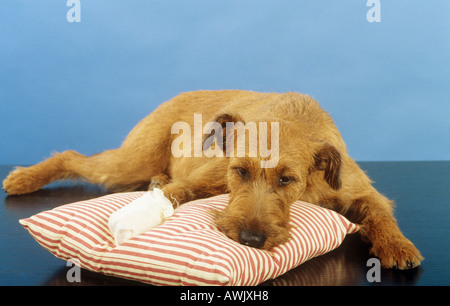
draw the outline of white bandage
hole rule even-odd
[[[118,246],[127,240],[151,229],[159,225],[173,214],[174,210],[171,201],[166,198],[161,189],[155,188],[147,193],[115,212],[110,216],[108,225]]]

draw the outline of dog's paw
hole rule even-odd
[[[174,214],[174,209],[171,201],[166,198],[160,189],[155,188],[153,191],[150,191],[113,213],[109,218],[108,225],[115,239],[117,246],[125,242],[125,241],[143,233],[159,225]]]
[[[29,193],[33,192],[38,190],[41,186],[37,184],[32,172],[29,168],[17,167],[15,170],[11,171],[7,178],[3,182],[3,188],[8,195],[17,195]]]
[[[160,189],[164,186],[169,183],[170,179],[169,178],[166,174],[162,173],[161,174],[153,176],[148,187],[148,191],[152,191],[154,188],[158,188]]]
[[[153,178],[152,179],[148,187],[148,191],[151,191],[155,189],[155,188],[159,188],[159,189],[164,185],[162,184],[157,180]]]
[[[370,252],[380,259],[383,268],[394,268],[402,270],[414,268],[420,265],[421,261],[424,259],[417,248],[406,238],[402,237],[383,245],[379,244],[375,244]]]

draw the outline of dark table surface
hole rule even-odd
[[[425,259],[420,267],[407,271],[389,270],[381,269],[381,283],[372,283],[367,280],[367,274],[372,266],[366,266],[367,260],[371,257],[368,252],[369,246],[361,241],[359,234],[348,235],[340,247],[329,253],[311,260],[281,276],[274,280],[267,281],[262,285],[423,285],[450,285],[450,160],[441,162],[359,162],[361,166],[375,182],[375,187],[390,198],[396,201],[396,217],[403,232],[421,251]],[[18,222],[18,220],[66,203],[93,198],[107,194],[103,189],[86,183],[54,183],[39,191],[28,195],[9,197],[0,190],[0,230],[0,285],[135,285],[140,283],[103,275],[85,270],[81,270],[81,283],[69,283],[65,277],[70,268],[65,262],[55,257],[39,245]],[[4,179],[13,166],[0,166],[0,180]]]

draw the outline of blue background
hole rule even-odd
[[[366,1],[233,0],[168,0],[147,1],[81,0],[81,23],[69,23],[66,18],[67,8],[65,0],[1,0],[0,7],[0,164],[32,164],[50,156],[50,152],[74,149],[84,154],[91,154],[118,147],[132,127],[161,103],[184,91],[203,89],[244,89],[268,92],[295,91],[310,94],[332,115],[348,146],[350,155],[359,161],[414,160],[450,160],[450,0],[425,1],[381,0],[381,23],[368,23]]]

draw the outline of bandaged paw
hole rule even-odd
[[[109,219],[108,225],[117,245],[124,243],[125,241],[149,230],[159,225],[172,215],[174,212],[173,206],[170,200],[165,197],[163,191],[155,187],[153,190],[146,193],[142,196],[112,214]]]

